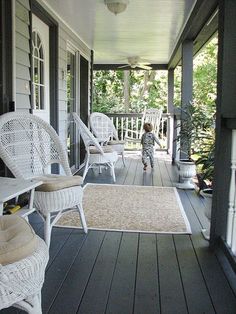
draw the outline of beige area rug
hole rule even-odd
[[[89,229],[137,232],[164,233],[191,233],[191,228],[185,213],[178,194],[176,188],[172,187],[127,186],[121,185],[97,184],[87,184],[84,188],[83,206],[87,223]],[[57,223],[57,226],[81,227],[79,215],[77,212],[69,212],[64,214]]]

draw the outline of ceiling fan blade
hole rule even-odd
[[[152,70],[152,67],[147,65],[141,64],[139,64],[136,66],[142,69],[148,70]]]
[[[123,68],[131,66],[129,64],[125,64],[125,65],[120,66],[117,68]]]

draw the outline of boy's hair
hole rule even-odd
[[[145,124],[144,122],[143,128],[145,131],[146,132],[151,132],[153,129],[153,127],[151,123],[146,122]]]

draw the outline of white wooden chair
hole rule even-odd
[[[151,109],[146,109],[144,110],[140,126],[138,130],[134,130],[128,129],[125,130],[125,140],[129,142],[137,143],[141,143],[140,142],[143,132],[143,126],[145,122],[148,122],[152,124],[153,128],[153,132],[158,138],[159,128],[160,130],[160,125],[162,114],[162,109],[150,108]]]
[[[85,178],[87,173],[90,168],[100,167],[103,166],[107,167],[108,166],[111,170],[111,172],[114,182],[116,181],[115,174],[114,165],[118,158],[117,152],[112,149],[112,147],[106,146],[101,146],[98,141],[89,130],[76,113],[72,113],[73,118],[78,128],[79,133],[84,143],[86,151],[85,162],[85,167],[83,175],[83,178]]]
[[[0,156],[6,165],[16,178],[29,179],[38,179],[45,183],[36,189],[34,197],[34,205],[44,220],[44,232],[45,240],[48,246],[50,245],[51,231],[52,227],[60,217],[63,210],[78,210],[79,212],[84,232],[87,233],[87,227],[82,206],[82,202],[83,190],[81,186],[82,182],[82,178],[78,176],[73,177],[68,162],[68,158],[65,148],[54,129],[46,122],[40,118],[31,114],[14,112],[4,114],[0,116]],[[59,164],[66,175],[51,175],[51,166],[54,164]]]
[[[13,306],[32,314],[42,314],[41,303],[41,289],[44,283],[45,269],[49,258],[48,247],[41,238],[36,235],[29,224],[23,218],[13,215],[6,215],[0,217],[0,272],[0,310],[8,307]]]
[[[114,125],[109,117],[102,113],[94,112],[90,115],[89,119],[91,128],[93,133],[96,137],[98,141],[106,145],[107,144],[111,146],[116,152],[122,156],[123,165],[125,166],[124,151],[125,141],[119,140],[118,135],[118,133]]]

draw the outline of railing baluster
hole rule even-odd
[[[124,133],[123,135],[124,129],[124,119],[125,118],[121,117],[121,134],[120,132],[121,136],[121,140],[124,140]]]
[[[135,136],[136,139],[138,139],[139,133],[139,117],[136,117],[135,120],[135,126],[136,130],[134,131],[136,131]],[[137,149],[139,145],[138,145],[136,141],[135,144],[136,149]]]
[[[130,140],[126,142],[126,149],[140,149],[140,144],[136,142],[139,137],[140,130],[142,126],[142,116],[144,116],[140,113],[135,113],[113,114],[107,113],[107,114],[110,118],[112,121],[118,132],[120,140],[124,140],[126,135]],[[159,134],[163,145],[163,149],[167,149],[169,132],[168,131],[167,120],[169,115],[166,114],[162,114],[162,116],[160,124],[160,129]],[[152,120],[153,124],[155,123]],[[129,130],[131,131],[126,131]],[[134,141],[131,140],[133,139]]]
[[[236,194],[235,182],[236,164],[236,130],[233,130],[232,132],[231,161],[231,178],[229,196],[229,207],[228,211],[227,230],[227,236],[226,241],[227,239],[227,244],[230,246],[233,253],[236,254],[236,216],[235,212],[236,206],[236,198],[235,200]]]

